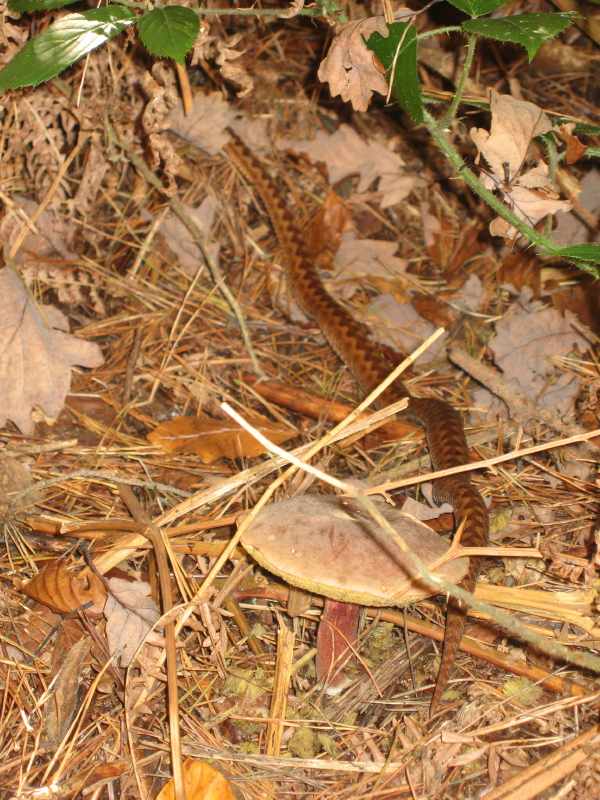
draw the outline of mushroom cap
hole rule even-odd
[[[263,510],[241,539],[242,546],[266,570],[284,579],[287,583],[336,600],[372,606],[404,606],[434,594],[431,590],[411,577],[408,569],[402,564],[397,545],[390,542],[386,534],[372,520],[357,516],[335,496],[301,495],[289,500],[273,504]],[[448,544],[425,524],[386,504],[380,510],[409,548],[427,565],[434,564],[448,549]],[[466,575],[469,559],[461,558],[446,563],[435,573],[456,584]]]

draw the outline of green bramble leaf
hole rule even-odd
[[[49,11],[69,5],[80,1],[78,0],[9,0],[8,5],[9,9],[23,13],[26,12]]]
[[[85,55],[118,35],[135,21],[135,15],[128,9],[118,4],[64,16],[45,31],[28,42],[0,72],[0,92],[27,86],[35,86],[54,77]]]
[[[570,245],[557,248],[552,251],[552,257],[560,256],[574,263],[578,268],[591,274],[596,280],[600,279],[600,244],[591,243]]]
[[[507,0],[448,0],[450,4],[472,18],[476,18],[489,13],[506,4]]]
[[[543,43],[554,38],[572,24],[575,14],[571,12],[560,13],[540,13],[524,14],[498,19],[472,19],[463,23],[462,27],[465,32],[473,33],[499,41],[518,44],[525,47],[530,63]]]
[[[561,248],[556,251],[556,255],[571,259],[588,261],[593,263],[600,264],[600,244],[590,243],[582,244],[569,245]]]
[[[387,38],[382,37],[379,33],[375,32],[368,39],[367,46],[379,59],[387,71],[393,68],[394,73],[391,79],[392,89],[391,94],[417,124],[423,121],[423,106],[420,85],[417,70],[417,42],[415,26],[401,22],[396,22],[388,26],[389,34]]]
[[[600,126],[587,123],[576,123],[574,131],[575,134],[579,134],[599,136],[600,134]],[[567,122],[571,120],[565,119],[564,121]]]
[[[179,63],[183,63],[186,55],[192,48],[197,36],[199,28],[199,20],[197,14],[189,8],[174,5],[155,9],[145,14],[139,19],[138,28],[140,39],[148,51],[154,56],[171,58]]]

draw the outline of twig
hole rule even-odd
[[[365,494],[385,494],[394,489],[431,481],[450,475],[482,469],[533,454],[557,448],[588,441],[600,437],[600,428],[595,430],[523,449],[514,450],[508,453],[488,459],[474,462],[448,469],[435,471],[422,475],[400,480],[393,480],[367,489]]]
[[[176,800],[186,800],[186,793],[183,778],[180,735],[178,717],[178,701],[175,627],[173,621],[166,621],[164,627],[166,646],[167,680],[169,723],[171,755]],[[143,535],[147,537],[153,546],[158,568],[163,614],[169,613],[173,606],[173,601],[167,556],[163,536],[160,530],[151,520],[139,503],[128,486],[119,485],[119,494],[136,522],[143,526]]]

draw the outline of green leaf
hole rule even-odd
[[[600,126],[586,123],[577,123],[575,127],[574,132],[576,134],[592,135],[596,136],[600,135]],[[565,122],[571,121],[566,119]]]
[[[583,154],[585,158],[600,158],[600,147],[595,147],[589,146]]]
[[[135,15],[128,9],[119,5],[108,6],[64,16],[45,31],[28,42],[0,72],[0,92],[26,86],[35,86],[54,77],[85,55],[119,34],[135,21]]]
[[[8,7],[12,10],[20,12],[27,12],[48,11],[78,2],[80,0],[9,0]]]
[[[192,47],[198,34],[199,22],[197,14],[189,8],[175,5],[155,9],[143,15],[139,21],[138,29],[141,40],[148,51],[154,56],[171,58],[179,63],[183,63],[186,55]]]
[[[510,42],[522,45],[527,50],[529,61],[534,58],[543,43],[555,37],[572,24],[575,15],[572,11],[563,13],[537,13],[517,15],[500,19],[489,19],[469,20],[463,23],[462,27],[464,31],[478,34],[482,36],[504,42]]]
[[[372,50],[382,63],[386,70],[395,69],[392,78],[392,95],[403,109],[407,112],[417,124],[423,121],[423,104],[417,70],[417,44],[416,31],[413,25],[400,22],[396,22],[388,26],[389,34],[386,39],[376,32],[372,34],[367,42],[367,47]]]
[[[578,244],[566,246],[559,249],[553,254],[576,260],[582,260],[598,264],[600,264],[600,244],[589,243],[587,244]]]
[[[449,0],[449,3],[456,8],[469,16],[475,18],[487,14],[505,4],[508,0]]]

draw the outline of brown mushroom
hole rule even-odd
[[[326,598],[317,638],[317,677],[331,688],[340,683],[340,665],[346,662],[357,637],[360,606],[405,606],[430,596],[432,592],[410,573],[397,549],[373,521],[355,513],[337,497],[305,495],[271,505],[261,512],[249,530],[242,535],[241,543],[248,553],[265,569],[294,586]],[[429,527],[395,508],[385,505],[380,510],[409,548],[427,565],[435,563],[448,551],[448,544]],[[460,558],[445,563],[435,572],[455,583],[460,582],[468,567],[468,559]]]

